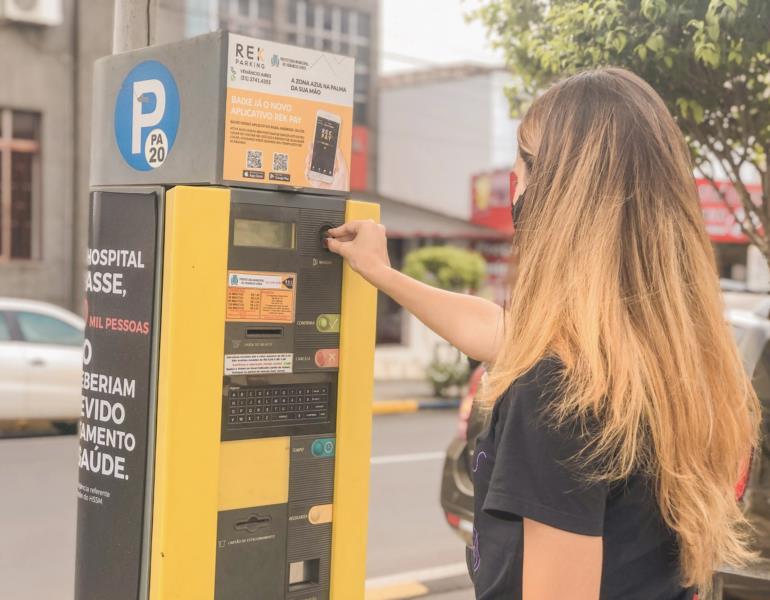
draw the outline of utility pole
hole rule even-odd
[[[113,48],[113,54],[124,52],[138,48],[149,46],[152,40],[152,34],[151,27],[154,23],[154,14],[157,10],[157,0],[115,0],[114,17]]]

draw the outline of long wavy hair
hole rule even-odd
[[[616,67],[582,72],[559,82],[534,101],[519,127],[519,153],[529,170],[526,197],[514,243],[516,263],[502,346],[492,366],[480,400],[489,407],[513,382],[545,356],[556,356],[564,366],[562,392],[552,411],[556,424],[575,419],[594,425],[583,461],[598,466],[591,476],[607,482],[621,481],[638,472],[650,476],[663,520],[678,538],[682,584],[708,588],[712,571],[720,564],[742,565],[753,556],[748,547],[749,530],[734,493],[740,470],[758,440],[760,408],[725,318],[713,252],[704,228],[689,155],[682,134],[657,93],[638,76]]]

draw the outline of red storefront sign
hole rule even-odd
[[[696,179],[702,212],[707,232],[712,242],[721,243],[748,244],[748,239],[742,232],[731,211],[711,184],[706,179]],[[732,183],[725,181],[718,182],[719,187],[724,193],[726,202],[741,219],[745,213],[739,197]],[[757,204],[761,203],[761,186],[757,184],[745,184],[753,201]]]
[[[472,176],[471,195],[472,202],[471,219],[472,223],[493,228],[509,234],[514,233],[511,218],[511,178],[510,171],[502,169],[483,173]]]
[[[510,171],[505,169],[476,174],[472,177],[471,196],[472,203],[471,212],[471,222],[513,234],[510,208],[511,188]],[[748,240],[742,232],[731,211],[706,179],[697,179],[696,181],[705,227],[712,242],[721,243],[747,244]],[[741,219],[744,213],[739,197],[732,183],[721,180],[718,184],[725,195],[725,200]],[[746,187],[755,203],[761,203],[761,185],[747,183]]]

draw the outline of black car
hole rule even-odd
[[[743,497],[744,508],[756,530],[756,549],[764,560],[770,558],[770,320],[750,311],[728,309],[726,316],[732,328],[747,371],[752,373],[754,387],[762,404],[764,417],[761,451],[756,453]],[[458,432],[447,449],[442,478],[441,503],[447,522],[467,545],[471,545],[473,514],[473,488],[471,470],[476,438],[486,427],[492,411],[478,408],[473,401],[484,373],[483,367],[478,367],[472,374],[466,394],[459,409]],[[744,600],[770,600],[770,582],[764,582],[762,577],[752,580],[736,575],[725,575],[724,582],[726,597]]]

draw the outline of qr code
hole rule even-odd
[[[284,153],[274,153],[273,156],[272,170],[275,171],[284,172],[288,171],[288,154]]]
[[[262,160],[262,151],[256,150],[247,150],[247,169],[263,169]]]

